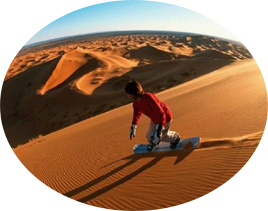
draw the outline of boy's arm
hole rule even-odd
[[[134,103],[133,105],[133,115],[132,124],[137,125],[139,120],[140,120],[140,118],[142,114],[135,105]]]
[[[136,134],[137,124],[140,118],[142,113],[136,108],[134,104],[133,105],[133,115],[132,124],[130,130],[130,138],[131,140],[134,136],[135,137]]]

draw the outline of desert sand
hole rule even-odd
[[[77,201],[100,207],[121,210],[149,210],[175,206],[198,198],[214,190],[226,182],[242,168],[255,151],[263,134],[267,116],[267,96],[265,84],[261,73],[255,61],[243,46],[209,37],[140,36],[119,36],[92,41],[87,48],[87,43],[76,44],[77,48],[73,48],[72,44],[50,48],[32,53],[40,57],[46,52],[49,56],[32,64],[28,64],[15,72],[17,61],[25,61],[33,56],[28,53],[19,55],[7,74],[2,93],[1,107],[3,124],[9,142],[18,158],[29,171],[47,186],[60,193]],[[126,82],[133,78],[140,80],[146,91],[156,92],[158,97],[169,105],[174,115],[171,129],[178,131],[183,138],[201,136],[202,141],[198,149],[189,149],[181,151],[137,155],[132,153],[132,147],[137,143],[144,143],[149,119],[143,116],[138,126],[137,135],[134,140],[129,141],[129,131],[132,115],[132,106],[122,91]],[[40,135],[40,137],[28,142],[27,138],[34,135]],[[22,134],[14,134],[15,128],[20,128]],[[58,57],[63,48],[65,53]],[[62,71],[62,65],[66,71]]]

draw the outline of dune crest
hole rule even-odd
[[[139,61],[132,61],[120,56],[116,55],[99,53],[97,52],[88,51],[88,52],[102,62],[102,67],[99,68],[85,75],[79,79],[76,83],[76,87],[83,93],[87,95],[90,95],[95,89],[99,87],[108,80],[112,78],[118,77],[130,71],[130,70],[138,65]]]
[[[62,56],[52,74],[48,80],[45,84],[41,89],[36,92],[42,95],[43,95],[48,91],[54,88],[59,85],[72,75],[78,68],[85,64],[88,60],[92,58],[93,57],[87,56],[87,52],[80,48],[78,48],[74,50],[67,53]]]

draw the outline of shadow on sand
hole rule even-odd
[[[106,167],[110,165],[111,165],[123,160],[129,160],[124,164],[122,165],[117,167],[108,173],[97,178],[84,185],[62,195],[64,195],[68,197],[72,197],[86,190],[99,183],[100,183],[109,177],[119,172],[125,168],[133,164],[139,160],[145,158],[154,158],[136,170],[109,185],[98,190],[94,192],[89,195],[79,199],[76,201],[82,202],[84,203],[97,197],[124,183],[128,181],[150,168],[156,164],[161,160],[166,157],[176,157],[174,164],[175,165],[179,163],[187,157],[195,149],[186,149],[182,151],[166,152],[160,152],[144,154],[133,154],[122,159],[113,162],[103,167]]]

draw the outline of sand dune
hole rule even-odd
[[[102,63],[101,67],[89,73],[82,77],[77,81],[76,86],[79,90],[85,94],[90,95],[97,88],[110,79],[116,77],[118,77],[126,73],[136,66],[140,62],[136,61],[132,61],[120,56],[108,54],[110,55],[107,55],[104,54],[95,52],[90,54],[95,57],[102,62]]]
[[[27,169],[47,186],[68,197],[81,202],[100,207],[119,210],[147,210],[158,209],[177,205],[193,200],[210,192],[222,185],[240,170],[252,155],[259,143],[265,127],[267,115],[267,94],[264,80],[256,63],[246,48],[240,43],[201,35],[165,34],[127,34],[120,35],[106,34],[97,37],[84,36],[42,44],[21,50],[12,63],[6,75],[1,94],[1,117],[7,138],[16,155]],[[174,118],[171,128],[179,132],[182,137],[202,136],[202,142],[199,148],[194,150],[190,149],[174,152],[154,153],[141,155],[133,154],[132,147],[137,143],[144,143],[149,120],[143,116],[138,126],[137,135],[133,141],[129,141],[129,131],[132,115],[132,105],[123,90],[126,82],[134,79],[140,81],[146,91],[157,93],[158,97],[168,104],[172,111]]]
[[[175,55],[171,53],[164,51],[158,49],[152,46],[148,45],[147,46],[143,46],[137,49],[132,50],[125,54],[124,56],[131,58],[135,58],[140,60],[141,61],[145,61],[152,62],[164,60],[172,60],[172,58],[175,58]]]
[[[91,51],[80,48],[74,50],[67,53],[62,56],[53,72],[50,77],[46,83],[38,92],[39,94],[44,95],[48,91],[58,86],[68,79],[72,75],[82,66],[91,61],[92,64],[92,60],[98,61],[98,66],[85,75],[75,82],[75,86],[82,92],[89,95],[92,94],[93,90],[102,85],[103,82],[113,77],[119,76],[127,72],[137,65],[138,62],[128,60],[120,56],[114,55],[104,55],[106,54]]]
[[[29,171],[49,187],[68,197],[81,202],[100,207],[121,210],[145,210],[158,209],[178,205],[193,200],[206,194],[222,185],[240,170],[252,155],[259,143],[265,126],[267,114],[267,97],[265,85],[260,70],[253,59],[241,61],[235,61],[215,71],[156,94],[171,107],[174,115],[173,129],[179,131],[182,137],[201,136],[202,142],[199,149],[176,152],[153,153],[146,155],[135,155],[132,151],[133,144],[145,142],[144,137],[148,126],[149,120],[143,117],[138,127],[137,136],[133,141],[128,141],[128,134],[132,113],[132,108],[130,104],[102,114],[38,139],[15,149],[14,152]]]
[[[92,57],[90,58],[90,56],[86,56],[86,52],[82,49],[81,48],[77,48],[77,49],[67,53],[63,55],[61,59],[59,61],[55,69],[50,77],[46,83],[39,91],[40,94],[44,95],[49,90],[54,88],[59,85],[72,75],[76,70],[86,63],[89,59],[92,59]]]

